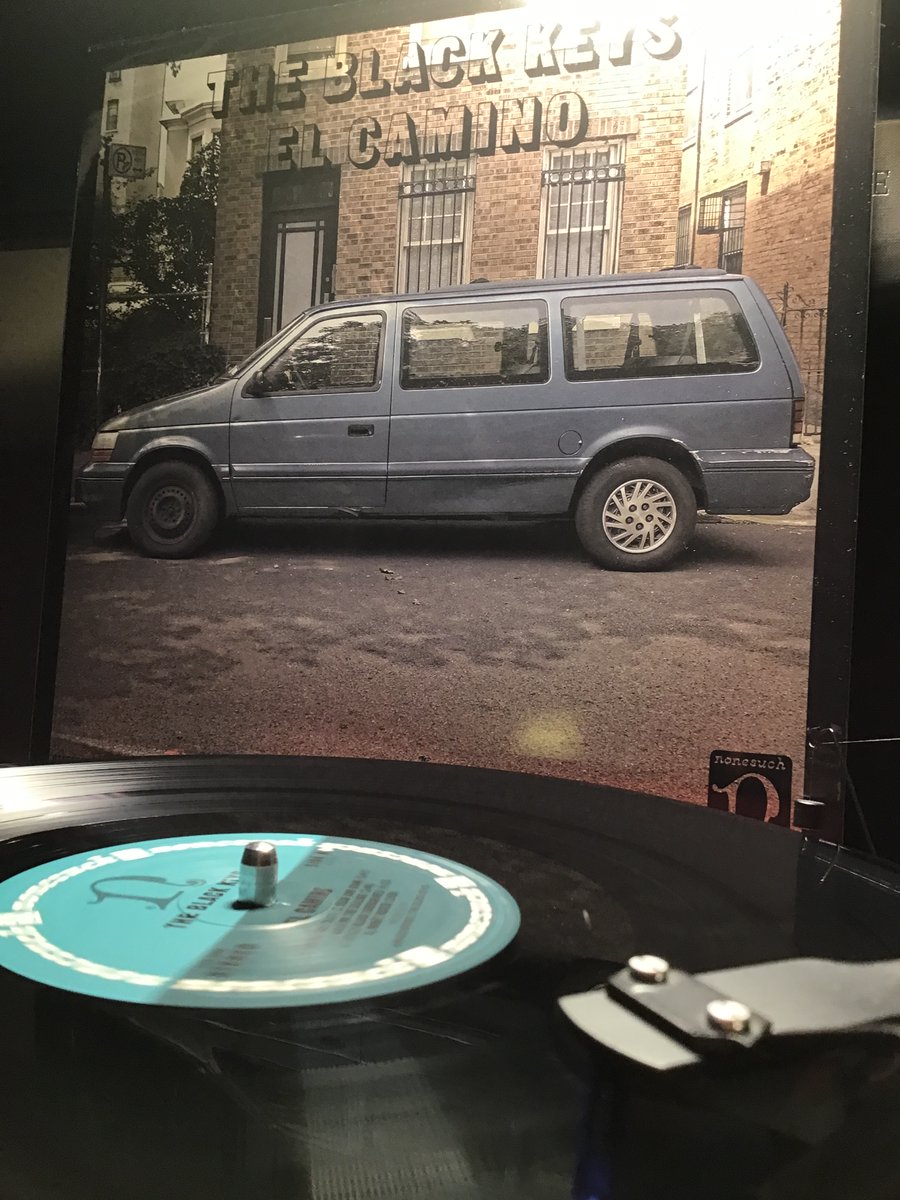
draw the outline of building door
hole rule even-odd
[[[327,302],[334,298],[334,274],[336,255],[340,176],[338,168],[316,168],[302,172],[299,183],[294,176],[288,183],[277,179],[266,186],[260,282],[258,341],[266,340],[311,306]]]

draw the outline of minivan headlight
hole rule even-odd
[[[95,435],[91,449],[91,462],[108,462],[111,460],[118,436],[117,432],[100,432]]]

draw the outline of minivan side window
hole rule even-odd
[[[266,392],[356,391],[374,389],[379,380],[384,319],[381,313],[353,313],[321,319],[307,327],[261,371]]]
[[[684,293],[601,295],[567,299],[562,303],[566,377],[572,380],[589,380],[715,374],[751,371],[759,366],[759,353],[739,304],[731,293],[723,291],[693,291]]]
[[[548,311],[545,302],[532,300],[491,302],[410,307],[403,313],[400,381],[403,388],[416,389],[543,383],[549,378],[548,331]]]

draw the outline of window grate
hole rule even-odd
[[[722,235],[722,253],[724,257],[742,253],[744,246],[744,226],[739,226],[723,230]]]
[[[461,284],[466,277],[475,181],[474,165],[464,159],[405,167],[399,188],[400,210],[400,240],[398,262],[398,286],[401,291],[417,292]]]
[[[702,198],[699,203],[699,209],[697,230],[698,234],[719,233],[722,227],[723,211],[723,192],[708,195]]]
[[[551,152],[546,166],[542,172],[542,274],[544,278],[596,275],[613,271],[618,245],[618,217],[621,206],[621,192],[625,179],[625,163],[619,160],[619,145],[611,145],[603,150]]]
[[[475,185],[475,175],[468,175],[455,177],[449,181],[445,179],[431,179],[403,181],[400,185],[399,193],[402,200],[414,196],[432,196],[449,195],[459,192],[474,191]]]
[[[740,273],[743,267],[744,232],[746,217],[746,201],[747,193],[746,182],[722,193],[722,226],[720,235],[718,267],[733,273]]]
[[[544,169],[542,173],[542,186],[559,186],[600,182],[623,181],[625,177],[625,165],[621,163],[609,163],[588,166],[561,168],[552,167]]]
[[[680,266],[688,264],[691,258],[691,223],[692,207],[688,205],[679,209],[677,221],[675,265]]]

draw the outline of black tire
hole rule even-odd
[[[149,556],[159,558],[186,558],[195,554],[208,543],[220,522],[221,514],[220,497],[215,486],[200,467],[178,460],[154,464],[137,480],[129,496],[126,508],[126,523],[131,540],[140,551]]]
[[[575,516],[576,531],[584,548],[597,563],[607,569],[634,571],[654,571],[666,567],[684,552],[692,536],[696,521],[697,505],[693,490],[683,474],[668,462],[647,457],[637,457],[613,463],[601,469],[588,481],[578,501]],[[629,484],[637,485],[637,495],[628,496]],[[632,543],[632,549],[616,544],[620,537],[623,543]],[[640,548],[631,539],[643,540],[646,544]],[[637,500],[634,510],[627,501],[632,498]],[[650,485],[642,494],[639,487],[643,483]],[[630,532],[632,522],[636,530]],[[665,536],[658,535],[665,528]]]

